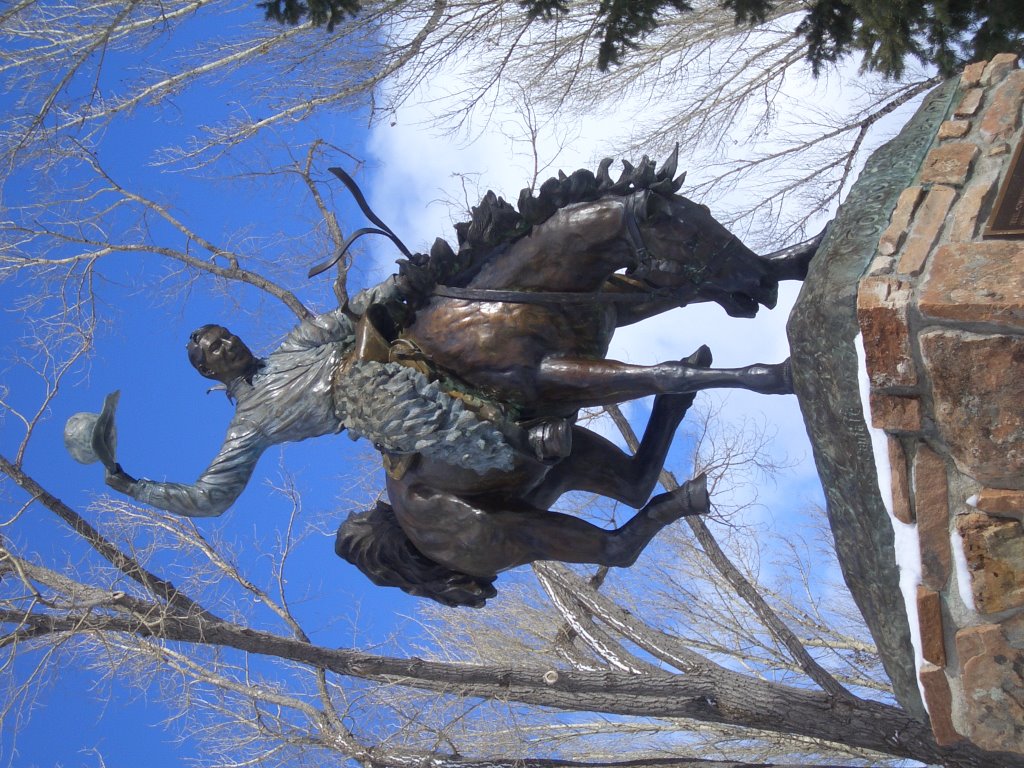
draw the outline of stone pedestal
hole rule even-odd
[[[969,742],[993,754],[993,765],[1016,763],[1010,754],[1024,755],[1024,327],[1024,239],[985,238],[986,226],[1024,133],[1024,72],[1013,55],[1003,55],[973,65],[931,94],[901,134],[873,155],[839,212],[814,260],[789,324],[795,386],[811,440],[843,574],[871,630],[900,704],[917,717],[930,720],[937,742],[953,750]],[[905,604],[893,545],[895,531],[916,535],[921,577]],[[892,519],[881,499],[875,456],[888,461],[891,473]],[[863,343],[869,414],[865,417],[858,385],[857,335]],[[908,611],[922,642],[913,648]]]
[[[1024,486],[1024,239],[985,239],[984,231],[1017,144],[1023,141],[1024,73],[1009,54],[969,67],[915,179],[900,197],[858,292],[858,319],[865,349],[873,426],[886,431],[899,465],[893,469],[893,506],[917,526],[921,563],[917,610],[923,658],[920,676],[934,732],[941,745],[967,739],[986,750],[1024,753]]]

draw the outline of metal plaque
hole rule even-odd
[[[1018,143],[1008,170],[1000,188],[993,211],[989,219],[983,237],[990,238],[1024,237],[1024,156],[1021,151],[1024,147],[1024,137]]]

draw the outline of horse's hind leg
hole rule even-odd
[[[425,556],[454,570],[477,577],[492,577],[498,572],[538,560],[547,560],[624,567],[631,565],[656,534],[669,524],[683,516],[705,513],[710,509],[705,479],[702,474],[675,491],[655,497],[627,523],[615,530],[606,530],[573,516],[539,509],[483,510],[467,500],[424,487],[416,487],[394,508],[412,544]],[[427,521],[422,530],[414,524],[418,521]]]
[[[810,240],[761,256],[762,260],[770,267],[772,275],[776,280],[802,280],[806,277],[810,262],[827,234],[827,228]]]
[[[540,400],[577,408],[617,403],[654,394],[680,394],[715,388],[740,388],[763,394],[792,394],[792,379],[789,361],[773,365],[759,364],[733,369],[700,368],[683,362],[667,362],[649,366],[636,366],[615,361],[565,357],[545,359],[540,365],[536,375],[537,389]]]
[[[626,524],[608,534],[609,540],[606,544],[607,560],[597,564],[622,567],[631,566],[657,533],[667,525],[685,516],[708,513],[710,506],[705,475],[702,474],[688,481],[675,491],[666,492],[655,497]]]

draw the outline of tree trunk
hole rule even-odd
[[[157,619],[161,607],[153,605],[144,620],[107,615],[70,616],[0,615],[0,621],[21,621],[38,633],[74,631],[126,632],[168,640],[218,646],[300,662],[342,675],[458,696],[509,701],[564,710],[594,712],[640,717],[683,718],[809,737],[925,762],[963,768],[991,768],[995,756],[968,744],[940,749],[928,728],[896,707],[858,698],[834,699],[826,694],[743,677],[733,680],[721,675],[695,671],[685,675],[655,677],[618,672],[557,671],[543,668],[525,669],[385,657],[352,650],[324,648],[226,622],[170,615]],[[997,763],[1004,768],[1024,768],[1024,757],[1001,754]]]

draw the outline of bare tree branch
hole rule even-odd
[[[756,589],[733,564],[719,544],[705,522],[697,516],[687,516],[686,521],[709,559],[735,589],[736,593],[752,608],[759,618],[778,640],[785,645],[800,666],[824,691],[837,698],[856,698],[836,681],[834,677],[815,660],[796,636],[776,614]],[[631,426],[616,406],[610,406],[607,410],[630,447],[634,451],[638,448],[639,442]],[[675,478],[667,471],[663,471],[661,483],[668,490],[675,490],[680,487]]]
[[[216,617],[179,590],[174,585],[150,572],[133,558],[123,553],[80,515],[48,492],[20,468],[0,454],[0,470],[12,480],[35,501],[55,514],[102,556],[128,577],[136,581],[152,594],[164,601],[172,609],[183,615],[195,616],[214,621]]]

